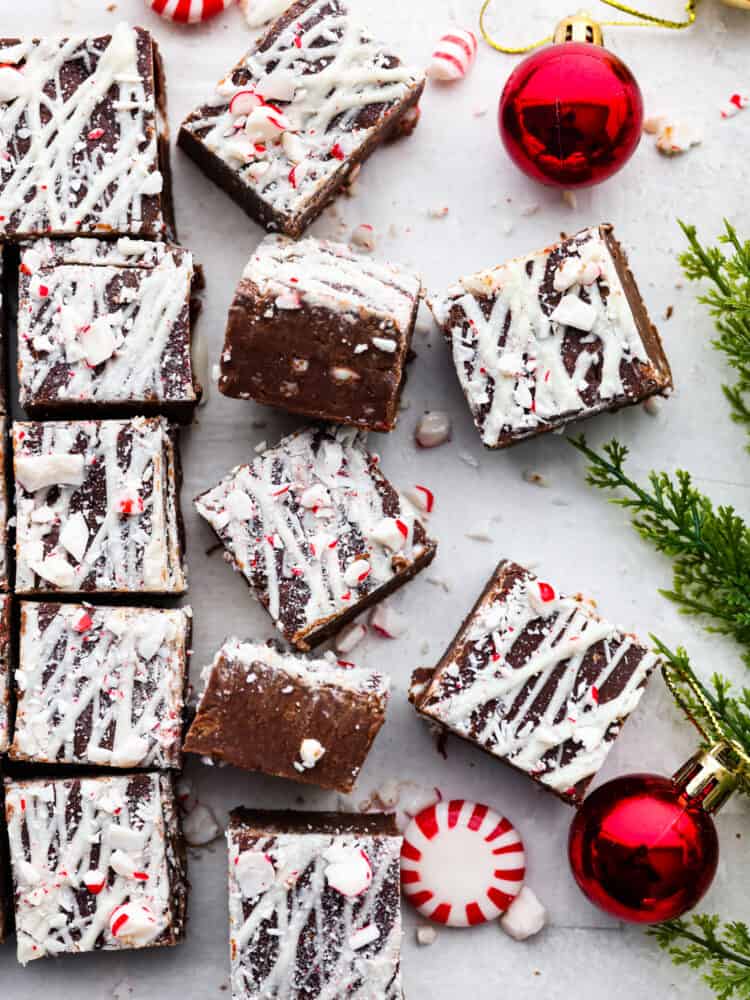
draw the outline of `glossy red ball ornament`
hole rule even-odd
[[[518,65],[509,77],[500,99],[499,124],[502,140],[512,160],[528,176],[545,184],[569,188],[593,185],[605,180],[621,169],[633,154],[640,140],[643,123],[643,100],[636,78],[619,58],[598,44],[572,41],[553,45],[535,52]]]
[[[641,923],[659,922],[676,917],[695,906],[708,889],[715,875],[719,853],[717,833],[712,819],[700,798],[691,796],[679,780],[648,774],[633,774],[613,780],[596,789],[584,802],[571,826],[569,841],[569,857],[575,879],[586,896],[596,905],[622,920]]]

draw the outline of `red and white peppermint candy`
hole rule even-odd
[[[406,829],[401,855],[401,881],[404,894],[421,915],[434,921],[456,927],[471,926],[495,919],[505,912],[523,887],[525,872],[525,857],[521,839],[511,822],[487,806],[460,799],[436,803],[417,814]]]
[[[735,93],[730,96],[728,101],[720,108],[721,118],[727,118],[734,117],[739,111],[743,110],[750,105],[750,96],[746,94]]]
[[[473,32],[467,29],[455,28],[441,37],[435,49],[427,72],[432,79],[447,82],[463,79],[473,64],[477,51],[477,39]]]
[[[146,0],[147,6],[166,19],[180,23],[198,23],[209,20],[223,11],[233,4],[235,0]]]

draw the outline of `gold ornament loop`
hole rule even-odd
[[[618,0],[600,0],[606,5],[629,15],[636,20],[614,20],[597,22],[600,27],[659,27],[671,30],[681,30],[692,26],[696,21],[698,0],[686,0],[686,19],[682,21],[672,20],[640,10]],[[479,26],[482,37],[487,44],[497,51],[507,54],[526,54],[554,40],[554,34],[529,44],[515,47],[502,44],[493,37],[486,25],[485,20],[488,9],[495,0],[483,0],[479,16]]]
[[[713,750],[722,747],[729,751],[734,759],[731,763],[727,760],[727,766],[746,787],[750,791],[750,756],[744,748],[720,719],[705,691],[690,667],[686,666],[678,672],[673,665],[666,662],[662,666],[662,674],[665,682],[676,703],[684,714],[694,725],[708,743],[716,745]],[[678,687],[679,683],[685,684],[700,704],[711,726],[697,722],[684,696]]]

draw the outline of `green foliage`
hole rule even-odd
[[[687,919],[672,920],[656,926],[649,931],[661,948],[669,954],[676,965],[683,965],[695,970],[703,971],[703,979],[714,992],[718,1000],[750,1000],[750,933],[746,924],[738,921],[723,923],[717,915],[699,914]]]
[[[691,248],[680,255],[680,262],[687,279],[694,281],[709,281],[713,287],[698,300],[708,306],[715,320],[718,336],[713,343],[724,354],[737,375],[734,385],[722,387],[730,405],[733,419],[747,428],[750,434],[750,241],[741,242],[733,226],[725,219],[725,231],[719,238],[719,246],[704,247],[697,236],[696,227],[679,222]]]

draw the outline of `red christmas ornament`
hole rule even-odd
[[[625,63],[603,47],[603,36],[598,24],[585,15],[577,15],[561,22],[554,36],[555,44],[532,54],[517,66],[508,79],[500,99],[499,124],[502,140],[511,158],[525,174],[545,184],[569,188],[593,185],[607,179],[623,167],[633,154],[640,140],[643,122],[643,99],[637,82]]]
[[[730,748],[721,743],[708,752],[695,755],[671,778],[648,774],[634,774],[612,780],[594,791],[584,802],[570,828],[569,857],[576,882],[591,902],[622,920],[641,923],[653,923],[675,918],[695,906],[711,885],[718,865],[719,849],[717,835],[712,816],[735,789],[737,778],[725,760]]]

